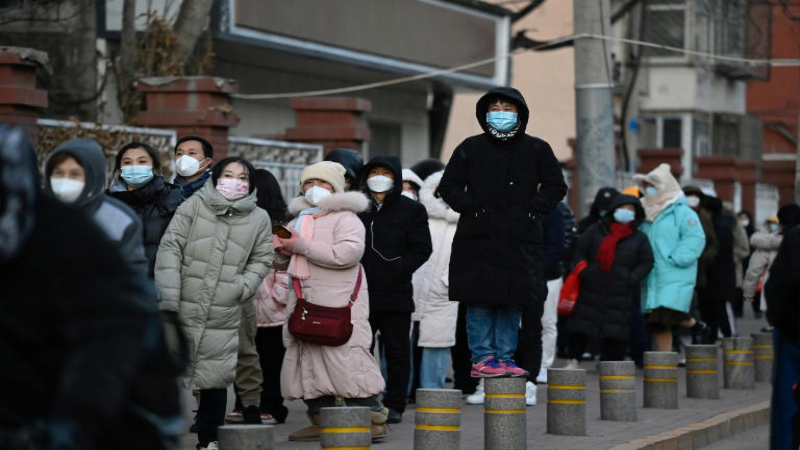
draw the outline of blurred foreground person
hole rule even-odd
[[[96,224],[78,210],[38,191],[39,182],[35,157],[22,132],[0,126],[0,280],[3,286],[0,301],[0,349],[4,362],[0,369],[0,438],[4,449],[92,450],[119,449],[174,449],[181,429],[177,404],[177,390],[173,377],[161,378],[142,373],[142,368],[154,353],[163,352],[164,338],[151,286],[143,274],[134,272],[121,257],[117,247]],[[152,394],[161,396],[169,396],[150,402],[138,396]]]

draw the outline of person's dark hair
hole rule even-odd
[[[177,153],[178,147],[181,143],[189,141],[195,141],[200,142],[203,149],[204,156],[207,158],[213,158],[213,146],[206,140],[200,137],[191,135],[183,137],[178,140],[174,149],[174,153]]]
[[[237,156],[232,157],[228,157],[218,162],[213,169],[211,177],[213,185],[216,185],[219,178],[221,177],[222,173],[226,166],[232,163],[240,163],[245,167],[248,175],[249,185],[249,193],[253,192],[255,188],[254,177],[255,179],[255,168],[246,160]]]
[[[786,204],[780,207],[779,211],[777,213],[780,225],[787,229],[795,226],[800,224],[800,206],[791,202],[790,204]]]
[[[417,163],[410,168],[412,171],[424,181],[432,174],[440,171],[445,169],[445,165],[441,161],[434,159],[427,159]]]
[[[748,219],[749,223],[748,224],[745,228],[746,234],[747,234],[749,238],[755,231],[755,226],[752,214],[751,212],[746,210],[741,210],[737,215],[737,217],[741,215],[745,215]]]
[[[290,218],[287,205],[283,197],[280,186],[276,178],[270,171],[263,169],[256,169],[255,176],[251,177],[251,185],[255,185],[256,188],[257,206],[267,211],[271,219],[280,223],[287,223]]]
[[[134,141],[122,147],[117,153],[115,160],[115,164],[114,171],[120,170],[121,166],[121,161],[126,151],[133,149],[141,148],[145,150],[151,158],[153,162],[153,167],[157,173],[161,173],[161,165],[157,151],[149,145],[141,142]]]

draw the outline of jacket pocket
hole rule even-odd
[[[458,224],[457,232],[459,238],[468,239],[488,238],[490,235],[490,211],[483,208],[477,208],[461,215]]]
[[[533,244],[541,244],[543,241],[543,227],[540,217],[531,212],[526,212],[516,219],[516,234],[518,241]]]

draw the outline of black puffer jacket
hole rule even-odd
[[[154,278],[154,270],[156,255],[161,239],[178,207],[183,200],[182,191],[180,187],[164,182],[162,175],[157,175],[147,184],[135,190],[128,191],[123,180],[110,187],[108,194],[128,205],[140,217],[143,227],[143,244],[148,263],[148,274],[150,278]]]
[[[490,91],[476,103],[476,116],[485,133],[465,139],[455,150],[446,168],[439,187],[440,194],[454,211],[461,213],[453,243],[449,276],[450,283],[449,290],[450,299],[468,304],[485,305],[530,305],[537,301],[545,302],[547,290],[543,263],[544,255],[541,216],[552,211],[565,195],[567,190],[561,169],[550,147],[545,141],[525,134],[529,113],[523,97],[515,88],[498,88]],[[505,140],[496,138],[486,121],[489,101],[497,96],[504,97],[518,107],[518,127],[515,135]]]
[[[764,288],[767,301],[767,317],[769,321],[785,339],[789,339],[796,345],[800,345],[800,276],[800,226],[796,226],[784,231],[784,236],[778,253],[772,265]]]
[[[369,209],[359,215],[366,229],[366,246],[362,261],[369,287],[370,313],[383,312],[414,312],[412,274],[427,261],[432,251],[432,246],[426,209],[422,204],[401,195],[402,189],[402,178],[400,162],[397,157],[379,156],[372,159],[361,171],[360,185],[369,198],[373,198],[366,184],[367,175],[374,166],[381,166],[391,170],[394,175],[395,184],[393,188],[385,197],[380,210],[372,199]]]
[[[608,215],[589,228],[579,239],[576,255],[576,261],[585,260],[589,265],[581,272],[579,296],[569,322],[572,332],[589,336],[593,338],[607,338],[619,340],[627,340],[629,336],[629,329],[634,301],[639,298],[638,293],[641,281],[648,275],[654,264],[652,249],[649,240],[645,234],[637,230],[630,236],[619,241],[616,248],[614,261],[609,273],[603,272],[595,257],[613,219],[613,211],[625,204],[633,204],[636,209],[636,218],[632,226],[636,229],[645,218],[644,211],[638,199],[627,195],[618,195],[611,204]]]

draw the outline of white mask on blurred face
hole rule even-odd
[[[85,183],[81,181],[77,181],[69,178],[51,178],[50,181],[51,187],[54,194],[62,203],[72,203],[80,196],[84,188]]]
[[[386,192],[392,189],[394,185],[394,180],[390,178],[383,175],[378,175],[368,178],[367,185],[371,191],[377,193],[381,193]]]
[[[694,195],[689,195],[691,196],[687,196],[687,203],[690,207],[694,208],[698,207],[700,203],[700,199],[699,197]]]
[[[186,177],[190,177],[196,174],[200,171],[200,162],[196,159],[191,156],[187,155],[183,155],[176,160],[176,169],[179,175]]]
[[[415,201],[419,200],[418,199],[416,194],[415,194],[411,191],[404,191],[400,194]]]
[[[318,206],[319,202],[324,198],[332,194],[330,191],[324,188],[317,186],[313,186],[307,190],[304,195],[305,199],[313,206]]]

